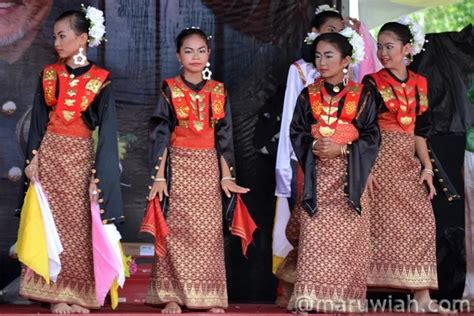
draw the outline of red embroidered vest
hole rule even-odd
[[[352,123],[356,116],[362,91],[363,85],[349,80],[348,85],[340,92],[334,96],[330,96],[324,88],[324,79],[319,78],[315,83],[308,86],[308,90],[311,108],[313,116],[318,123],[312,127],[312,133],[315,138],[329,137],[335,142],[341,144],[345,144],[356,140],[359,136],[358,131]],[[345,97],[341,115],[337,117],[339,101],[343,98],[341,97]]]
[[[191,89],[185,84],[180,76],[173,78],[165,79],[171,91],[172,103],[176,113],[179,124],[175,129],[171,139],[171,145],[179,147],[206,148],[211,148],[215,147],[214,136],[214,126],[218,120],[224,118],[225,114],[225,95],[224,84],[220,82],[212,80],[207,81],[204,86],[200,91],[196,92]],[[209,112],[209,106],[212,108]],[[209,116],[211,111],[211,117]]]
[[[94,65],[84,74],[77,77],[67,72],[65,65],[53,64],[45,67],[43,73],[43,78],[42,82],[46,104],[49,106],[54,107],[58,118],[67,126],[78,120],[83,112],[88,108],[95,98],[109,75],[109,72]],[[58,79],[59,81],[59,93],[56,92]]]
[[[385,68],[378,72],[370,75],[375,81],[377,88],[383,99],[383,100],[391,115],[386,115],[382,114],[379,119],[381,128],[384,128],[385,125],[390,126],[391,118],[386,116],[394,116],[399,126],[406,132],[410,132],[414,130],[416,120],[416,116],[421,114],[428,109],[428,96],[427,98],[428,87],[426,78],[411,71],[408,71],[408,81],[405,83],[401,83],[391,76]],[[416,110],[417,106],[416,97],[417,92],[419,96],[419,106],[418,113]]]

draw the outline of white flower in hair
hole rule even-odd
[[[316,15],[323,12],[328,11],[333,11],[339,13],[339,11],[334,7],[329,6],[331,5],[325,4],[317,7],[315,11],[315,15]]]
[[[398,23],[408,26],[412,35],[413,40],[412,38],[411,42],[412,48],[410,53],[412,57],[413,56],[419,53],[423,48],[425,41],[425,35],[420,25],[413,21],[410,17],[406,16],[402,16],[398,21]]]
[[[81,7],[86,19],[89,21],[90,25],[88,34],[89,36],[89,42],[88,47],[95,47],[100,45],[103,40],[106,41],[104,36],[106,32],[105,31],[105,27],[104,23],[105,21],[103,11],[97,9],[91,6],[86,7],[81,3]]]
[[[86,18],[91,21],[93,21],[98,24],[101,23],[103,23],[105,20],[102,11],[90,6],[86,8]]]
[[[338,33],[348,38],[349,42],[353,48],[351,58],[352,59],[351,63],[352,65],[356,65],[360,63],[365,57],[365,47],[363,38],[353,29],[349,27],[347,27]]]
[[[313,43],[318,36],[319,34],[315,32],[310,32],[312,33],[307,33],[307,37],[304,39],[304,43],[306,43],[308,45],[314,44]]]

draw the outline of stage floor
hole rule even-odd
[[[231,304],[225,314],[230,316],[257,315],[270,315],[274,316],[279,315],[291,315],[293,314],[271,304]],[[148,306],[132,304],[122,304],[114,312],[108,305],[99,311],[92,311],[91,314],[97,314],[114,316],[151,314],[162,315],[159,308]],[[32,304],[30,305],[0,305],[0,315],[27,315],[50,314],[49,310],[46,305],[42,306],[38,304]],[[342,315],[346,316],[357,315],[368,315],[372,316],[381,315],[415,315],[419,316],[426,315],[433,315],[435,314],[412,313],[401,313],[389,312],[385,313],[375,312],[361,314],[351,313],[329,314],[316,314],[319,315]],[[188,316],[195,315],[216,315],[205,312],[193,311],[184,310],[186,311],[182,312]],[[474,315],[474,313],[459,313],[457,314],[448,314],[451,315]],[[68,314],[71,315],[84,315],[82,314]]]

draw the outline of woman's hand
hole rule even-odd
[[[433,175],[425,169],[424,169],[421,174],[420,179],[420,184],[426,183],[429,191],[428,197],[429,195],[430,200],[432,200],[436,194],[436,190],[433,184]]]
[[[240,193],[244,194],[250,191],[250,190],[251,189],[242,187],[236,184],[233,179],[225,179],[221,180],[221,187],[227,197],[229,198],[231,197],[231,193]]]
[[[356,31],[356,32],[360,34],[360,28],[361,22],[357,19],[349,17],[348,17],[343,20],[345,26],[349,27]]]
[[[334,158],[340,155],[341,153],[341,145],[331,142],[333,141],[329,138],[324,138],[320,139],[314,144],[313,149],[313,154],[315,154],[318,158],[323,159],[329,159]]]
[[[39,180],[39,167],[38,158],[36,154],[31,161],[25,169],[25,174],[29,180],[33,183]]]
[[[39,171],[38,164],[32,163],[30,163],[25,169],[25,174],[32,183],[35,183],[39,178]]]
[[[375,198],[374,193],[375,193],[375,189],[379,190],[381,188],[376,179],[372,174],[369,174],[367,181],[366,189],[368,192],[371,199],[373,199]]]
[[[167,188],[167,185],[166,180],[162,179],[165,181],[162,181],[154,182],[152,187],[149,193],[148,200],[150,201],[152,200],[158,195],[160,203],[163,200],[164,196],[169,196]]]
[[[98,198],[99,194],[98,193],[98,189],[96,184],[94,181],[94,179],[91,179],[89,187],[89,194],[91,203],[98,203]]]

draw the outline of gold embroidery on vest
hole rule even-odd
[[[89,90],[95,94],[97,94],[99,91],[102,84],[103,83],[99,80],[95,78],[88,81],[85,87],[85,89]]]
[[[78,85],[79,81],[78,79],[74,79],[70,81],[69,84],[70,87],[74,87]]]
[[[70,121],[74,116],[76,112],[74,111],[67,111],[63,110],[62,112],[63,116],[66,121]]]
[[[45,98],[47,103],[53,102],[55,98],[54,94],[54,90],[52,86],[47,86],[45,90]]]
[[[49,69],[45,71],[44,74],[43,80],[49,81],[50,80],[56,80],[56,71],[53,69]]]
[[[346,106],[345,104],[347,114],[351,114],[354,113],[357,107],[357,106],[354,101],[350,101],[346,103]]]
[[[73,97],[77,94],[77,91],[74,89],[67,89],[67,92],[66,92],[68,96]]]
[[[74,105],[76,101],[77,100],[71,99],[65,99],[64,102],[65,105],[69,107],[74,106]]]
[[[385,103],[395,98],[395,96],[391,88],[389,86],[388,88],[384,88],[380,90],[380,93]]]
[[[81,106],[80,104],[81,110],[82,112],[86,110],[89,104],[88,100],[86,96],[82,96]]]

